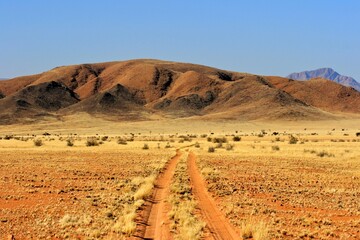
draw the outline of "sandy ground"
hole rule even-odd
[[[122,135],[132,133],[136,134],[139,133],[147,135],[162,134],[193,134],[214,133],[218,135],[233,134],[235,131],[247,133],[257,133],[261,130],[274,131],[303,132],[305,128],[308,132],[313,131],[324,134],[333,129],[339,130],[344,129],[351,131],[360,131],[360,119],[328,120],[330,121],[296,121],[274,122],[254,121],[246,122],[230,120],[221,120],[216,121],[210,120],[199,120],[198,118],[178,119],[173,119],[133,122],[134,121],[124,122],[115,122],[100,118],[96,118],[84,113],[65,117],[61,120],[48,122],[45,121],[27,125],[0,125],[0,134],[19,134],[23,135],[42,134],[46,131],[53,134],[72,134],[76,133],[82,135],[92,135],[96,134],[111,135]]]
[[[196,157],[191,151],[188,157],[188,170],[196,198],[198,202],[198,205],[204,218],[206,219],[206,223],[210,230],[212,239],[227,240],[225,239],[232,240],[239,239],[239,234],[228,222],[224,215],[218,208],[215,202],[209,194],[207,190],[207,187],[197,167],[196,162]]]
[[[166,214],[158,209],[161,204],[171,211],[172,206],[167,203],[168,192],[176,162],[172,162],[178,148],[181,154],[189,152],[188,172],[197,206],[193,213],[206,223],[202,236],[208,239],[232,239],[223,232],[227,228],[241,238],[249,236],[264,236],[257,239],[293,239],[304,238],[327,239],[356,239],[360,237],[360,206],[358,200],[360,196],[360,137],[356,137],[359,127],[358,122],[345,121],[341,122],[267,124],[256,122],[249,123],[221,122],[201,122],[197,120],[131,123],[110,123],[104,120],[84,118],[75,123],[56,123],[33,126],[0,126],[0,240],[12,236],[16,239],[133,239],[159,237],[162,233],[163,223],[168,221]],[[157,180],[149,185],[148,193],[142,193],[145,183],[152,178]],[[86,147],[88,139],[95,139],[99,146]],[[211,222],[214,213],[224,219],[221,223]],[[289,144],[290,134],[298,140],[296,144]],[[42,146],[33,145],[36,139],[42,139]],[[233,136],[241,136],[241,141],[234,141]],[[221,145],[215,139],[226,139]],[[67,146],[69,138],[75,146]],[[209,147],[214,147],[214,152],[208,152]],[[170,239],[174,233],[170,228]],[[45,131],[51,135],[44,136]]]

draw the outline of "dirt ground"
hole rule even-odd
[[[149,152],[140,148],[136,150],[126,149],[122,146],[117,144],[110,148],[112,142],[106,142],[101,146],[89,147],[75,146],[81,144],[76,142],[74,147],[65,147],[67,143],[56,140],[49,142],[45,142],[44,146],[38,147],[31,146],[29,141],[29,146],[10,148],[7,141],[2,147],[0,153],[0,239],[4,239],[8,235],[14,235],[16,239],[38,239],[55,238],[62,239],[67,237],[86,236],[90,238],[101,238],[112,234],[111,228],[116,224],[116,218],[123,213],[123,199],[131,190],[131,179],[148,176],[159,165],[164,164],[174,152],[170,150],[160,150],[154,149]],[[114,233],[113,240],[121,236]]]
[[[299,239],[304,238],[327,239],[360,239],[360,141],[354,137],[350,139],[335,137],[329,140],[327,136],[319,136],[309,141],[310,137],[302,136],[305,141],[294,144],[289,144],[287,139],[283,142],[277,142],[274,137],[258,137],[242,141],[234,144],[233,150],[216,149],[214,153],[208,153],[202,150],[194,151],[198,156],[198,162],[208,183],[208,188],[217,202],[219,207],[233,225],[240,229],[250,228],[249,232],[267,231],[270,239]]]
[[[170,211],[176,207],[168,202],[169,192],[173,183],[172,177],[179,175],[173,157],[180,153],[189,162],[182,166],[181,174],[188,174],[189,186],[186,193],[179,191],[180,202],[186,200],[185,196],[191,195],[191,213],[204,223],[204,227],[200,224],[195,235],[203,239],[226,239],[223,228],[227,228],[232,239],[291,239],[360,239],[360,148],[360,137],[355,136],[360,130],[349,123],[344,127],[333,123],[317,128],[313,126],[264,126],[258,123],[243,125],[222,124],[196,125],[170,131],[170,125],[165,127],[164,133],[145,124],[134,130],[129,124],[109,131],[105,129],[93,129],[86,133],[84,129],[70,133],[65,130],[44,130],[39,126],[29,130],[10,128],[0,133],[0,239],[14,238],[20,239],[140,239],[146,235],[159,238],[163,222],[170,223],[168,212],[156,210],[160,204]],[[211,221],[213,213],[226,225],[217,230],[221,225]],[[185,239],[170,229],[170,239]],[[98,146],[85,146],[94,140]],[[296,143],[290,144],[291,135],[296,139]],[[41,140],[41,146],[35,146],[35,140]],[[146,222],[149,229],[141,227]],[[173,220],[171,224],[181,224]]]

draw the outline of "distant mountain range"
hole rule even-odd
[[[352,87],[358,91],[360,92],[360,83],[355,80],[354,78],[346,76],[341,75],[337,72],[331,68],[322,68],[310,71],[305,71],[296,73],[292,73],[286,77],[291,79],[298,80],[308,80],[314,78],[322,78],[330,80],[345,86]]]
[[[135,121],[176,118],[219,119],[256,120],[312,120],[335,119],[346,117],[360,116],[360,92],[325,79],[312,79],[308,81],[297,81],[283,77],[262,76],[246,73],[228,71],[210,67],[188,63],[181,63],[148,59],[138,59],[128,61],[85,64],[58,67],[43,73],[0,81],[0,124],[10,124],[26,122],[36,122],[40,120],[60,120],[67,116],[83,113],[116,121]]]

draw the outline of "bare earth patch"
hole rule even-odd
[[[124,229],[116,229],[116,224],[127,209],[127,204],[132,198],[128,196],[132,194],[139,188],[137,181],[141,184],[142,179],[149,176],[160,166],[164,164],[173,153],[169,151],[153,151],[149,154],[135,150],[109,150],[98,148],[96,149],[44,150],[22,149],[15,151],[4,150],[0,152],[0,238],[9,235],[14,235],[16,239],[44,239],[48,237],[57,239],[82,237],[97,239],[101,238],[120,239],[126,235]]]
[[[280,150],[275,150],[270,147],[275,144],[264,140],[257,140],[258,142],[245,142],[235,145],[235,151],[228,152],[223,149],[219,149],[214,153],[199,152],[199,164],[203,174],[207,181],[208,189],[218,201],[218,205],[235,226],[251,235],[268,230],[270,238],[283,239],[312,238],[321,239],[358,239],[360,235],[360,163],[359,142],[352,142],[345,144],[321,140],[313,144],[309,143],[293,145],[284,142],[276,143]],[[314,153],[320,152],[324,149],[332,154],[322,156]]]

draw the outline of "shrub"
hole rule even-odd
[[[99,144],[96,138],[88,138],[86,142],[86,146],[90,147],[91,146],[99,146]]]
[[[197,142],[193,145],[197,148],[200,148],[200,144]]]
[[[167,148],[171,148],[170,142],[167,142],[166,146],[164,147]]]
[[[316,155],[320,157],[326,157],[324,156],[329,157],[335,157],[335,155],[327,152],[325,151],[320,151],[322,152],[318,152]]]
[[[104,136],[100,139],[103,141],[107,141],[108,140],[108,136]]]
[[[299,141],[298,138],[297,138],[292,135],[290,135],[289,140],[289,144],[295,144]]]
[[[144,144],[142,149],[144,150],[148,150],[149,148],[148,144],[146,143]]]
[[[37,146],[42,146],[43,145],[43,141],[40,139],[35,139],[34,141],[34,145]]]
[[[191,136],[186,136],[182,135],[178,138],[180,138],[184,141],[182,142],[186,141],[191,142],[192,141]]]
[[[123,145],[127,145],[127,141],[125,139],[119,138],[117,142],[119,144]]]
[[[227,143],[227,139],[224,137],[220,138],[213,138],[212,141],[214,143]]]
[[[208,150],[208,152],[212,153],[215,152],[215,148],[213,147],[209,147]]]
[[[6,135],[4,138],[4,140],[10,140],[14,137],[11,135]]]
[[[70,147],[74,146],[74,140],[70,138],[66,140],[67,142],[67,146],[71,146]]]
[[[275,151],[279,151],[280,150],[279,146],[272,146],[272,150]]]
[[[234,146],[235,145],[230,144],[226,144],[226,150],[229,151],[233,150]]]
[[[360,137],[360,132],[357,132],[356,135],[358,137]]]
[[[253,221],[255,220],[250,220],[249,222],[245,223],[243,223],[241,229],[242,235],[242,239],[253,239],[262,240],[269,239],[268,227],[263,221],[257,222]]]
[[[223,146],[221,142],[220,142],[216,144],[215,148],[222,148]]]
[[[234,142],[238,142],[241,141],[241,137],[239,136],[234,136],[233,139]]]

